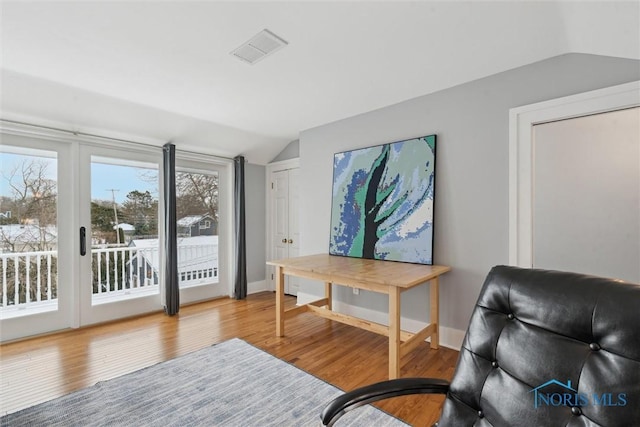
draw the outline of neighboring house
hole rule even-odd
[[[218,259],[218,236],[179,237],[177,241],[178,257],[178,267],[179,281],[181,285],[189,285],[219,282]],[[137,252],[127,264],[132,266],[134,270],[133,276],[139,281],[148,279],[152,283],[145,283],[145,285],[158,283],[160,263],[159,258],[159,242],[157,238],[150,239],[133,239],[128,246],[138,248]]]
[[[134,247],[138,249],[127,262],[127,277],[132,277],[133,283],[128,283],[128,287],[134,287],[154,285],[159,283],[159,241],[156,237],[152,239],[134,239],[129,242],[128,247]],[[129,274],[130,269],[133,269],[133,275]]]
[[[116,226],[114,224],[113,229],[116,230],[116,227],[117,228],[122,230],[124,234],[125,240],[124,244],[125,243],[129,243],[132,239],[132,238],[135,233],[135,226],[132,225],[127,223],[121,223]]]
[[[191,237],[200,236],[208,236],[217,235],[217,223],[213,217],[207,213],[202,215],[192,215],[184,217],[177,221],[177,230],[178,236],[187,236]]]
[[[0,253],[15,252],[26,252],[56,250],[57,246],[57,228],[51,225],[42,227],[34,224],[9,224],[7,225],[0,225]]]

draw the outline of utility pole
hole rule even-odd
[[[115,219],[115,228],[116,232],[117,242],[118,246],[121,242],[120,241],[120,234],[118,217],[117,212],[117,205],[115,199],[115,192],[119,191],[119,189],[108,189],[105,191],[111,191],[112,193],[113,206]]]

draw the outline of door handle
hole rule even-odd
[[[291,240],[290,238],[288,241],[289,244],[292,244],[293,242],[292,238]]]
[[[286,239],[282,239],[282,243],[287,243],[287,239],[285,238]]]
[[[80,227],[80,255],[85,257],[86,253],[86,228],[84,227]]]

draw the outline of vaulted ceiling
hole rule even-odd
[[[540,1],[533,2],[435,1],[401,2],[333,1],[319,2],[111,1],[37,2],[1,1],[2,118],[65,124],[79,130],[103,129],[153,140],[172,140],[180,147],[228,156],[243,153],[254,163],[266,163],[301,131],[560,54],[574,52],[640,59],[640,2]],[[265,27],[288,42],[288,46],[252,66],[238,60],[229,53]]]

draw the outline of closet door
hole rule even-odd
[[[534,143],[533,246],[533,267],[540,268],[573,271],[620,279],[636,283],[640,281],[640,107],[534,125]]]
[[[299,244],[300,239],[299,226],[299,169],[295,168],[288,171],[288,246],[288,257],[296,257],[300,255]],[[287,276],[287,280],[285,284],[285,293],[297,296],[299,285],[299,278]]]
[[[272,219],[271,230],[273,238],[272,239],[273,244],[272,253],[274,259],[283,259],[289,257],[288,234],[289,212],[289,198],[288,194],[289,182],[289,177],[288,170],[272,172]]]
[[[270,223],[271,245],[270,251],[271,259],[281,259],[299,256],[299,249],[298,186],[299,168],[272,171],[270,178],[271,185],[270,204],[271,219]],[[285,284],[285,293],[291,295],[297,295],[299,279],[287,277]],[[274,290],[274,280],[273,271],[269,271],[270,286]]]

